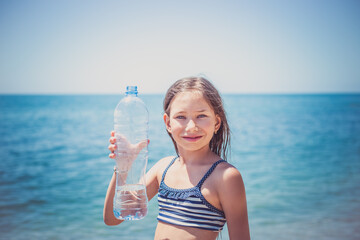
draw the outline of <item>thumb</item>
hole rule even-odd
[[[136,148],[139,153],[143,148],[145,148],[150,142],[150,140],[148,139],[146,140],[144,140],[136,144]]]

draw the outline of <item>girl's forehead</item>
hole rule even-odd
[[[175,111],[194,110],[207,110],[212,109],[201,92],[197,91],[186,91],[177,94],[172,101],[170,107],[171,111]]]

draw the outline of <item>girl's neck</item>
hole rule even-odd
[[[190,151],[179,149],[179,159],[180,163],[188,165],[202,165],[211,163],[211,162],[219,160],[219,157],[211,151],[209,147],[206,148],[197,150],[198,151]]]

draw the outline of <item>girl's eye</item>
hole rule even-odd
[[[197,117],[199,118],[203,118],[208,117],[204,114],[202,114]]]
[[[185,116],[180,115],[178,116],[174,117],[177,119],[185,119]]]

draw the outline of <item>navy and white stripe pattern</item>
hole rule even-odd
[[[159,210],[158,220],[167,223],[183,226],[192,227],[214,231],[221,231],[226,221],[224,213],[220,210],[216,208],[207,201],[201,193],[201,186],[206,179],[213,171],[218,164],[225,160],[220,160],[213,164],[212,166],[196,186],[188,189],[176,189],[168,187],[164,182],[164,179],[167,171],[177,158],[174,158],[164,172],[162,178],[159,188],[158,198]]]

